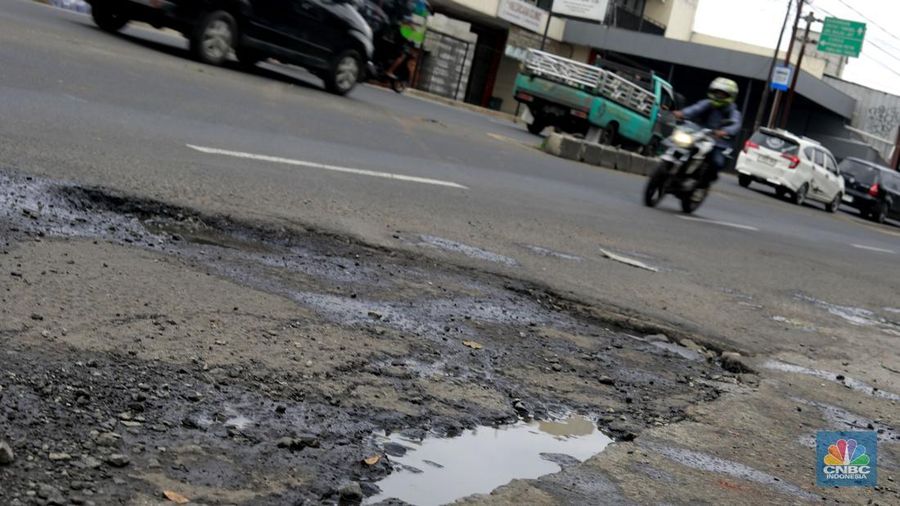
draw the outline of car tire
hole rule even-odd
[[[841,205],[842,199],[842,194],[838,193],[832,201],[825,206],[825,210],[830,213],[836,213]]]
[[[234,50],[237,39],[236,21],[229,13],[220,10],[211,12],[203,16],[194,28],[190,38],[190,50],[195,59],[201,62],[213,65],[221,65]]]
[[[337,55],[324,77],[325,87],[331,93],[338,95],[345,95],[351,91],[356,85],[362,74],[362,70],[361,59],[358,52],[354,50],[346,50]]]
[[[110,1],[94,2],[91,8],[91,15],[94,22],[101,30],[112,33],[117,33],[127,24],[129,20],[119,5]]]
[[[753,179],[749,176],[743,175],[739,175],[738,178],[738,182],[740,186],[745,188],[749,187]]]
[[[885,201],[880,202],[877,208],[871,212],[871,219],[879,224],[883,224],[887,220],[888,208],[888,203]]]
[[[806,200],[808,189],[808,184],[804,183],[797,191],[792,193],[791,198],[792,202],[796,205],[801,206],[806,202]]]

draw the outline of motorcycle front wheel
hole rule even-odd
[[[669,178],[669,168],[670,162],[661,161],[657,166],[648,180],[644,192],[644,205],[650,207],[655,207],[662,199],[666,192],[666,189]]]

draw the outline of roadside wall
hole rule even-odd
[[[853,83],[832,77],[826,76],[824,80],[832,86],[856,99],[856,105],[851,124],[855,128],[882,139],[882,141],[866,137],[866,141],[878,150],[884,159],[889,160],[900,122],[900,96],[894,95]]]

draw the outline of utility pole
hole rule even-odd
[[[790,17],[791,7],[794,0],[788,0],[787,8],[782,26],[770,65],[767,81],[764,85],[759,105],[757,111],[752,131],[754,132],[760,127],[767,104],[771,88],[770,85],[778,58],[779,50],[782,43],[783,35]]]
[[[802,62],[808,42],[809,33],[812,23],[818,20],[811,11],[804,18],[806,25],[797,64],[788,93],[786,105],[783,114],[781,124],[781,129],[786,129],[790,114],[792,105],[796,91],[796,87],[801,68]]]
[[[548,16],[541,41],[540,50],[543,51],[545,47],[548,36],[549,29],[553,16],[553,9],[554,1],[552,0],[551,1],[547,11]]]
[[[785,58],[784,64],[789,67],[794,43],[797,37],[797,32],[805,0],[798,0],[797,10],[792,30],[791,38]],[[769,128],[773,128],[775,124],[779,109],[781,97],[781,92],[777,90],[775,96],[768,120],[767,125]],[[795,69],[794,74],[796,74],[799,70]]]

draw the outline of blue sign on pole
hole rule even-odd
[[[783,65],[777,65],[773,71],[772,78],[770,85],[772,89],[785,92],[788,91],[792,75],[793,68],[791,66]]]

